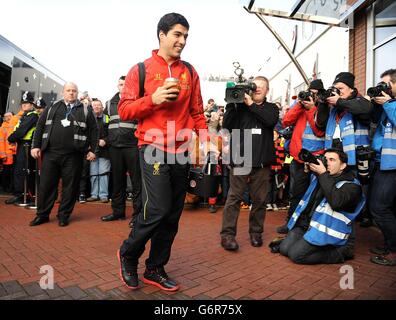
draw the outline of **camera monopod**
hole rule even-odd
[[[26,143],[22,146],[24,147],[25,155],[25,165],[23,169],[24,173],[24,188],[23,199],[23,203],[19,203],[15,205],[22,207],[26,207],[28,205],[27,202],[28,183],[29,169],[29,151],[30,145],[27,143]]]
[[[40,174],[39,165],[38,166],[39,159],[35,159],[35,169],[32,171],[34,171],[35,179],[35,188],[34,201],[34,205],[29,205],[24,208],[26,209],[37,210],[38,193],[39,183]]]

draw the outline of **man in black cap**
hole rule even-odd
[[[23,114],[15,128],[15,130],[8,138],[8,142],[17,144],[16,160],[14,170],[14,196],[5,201],[6,204],[15,204],[17,205],[22,203],[24,199],[23,195],[25,191],[27,192],[26,197],[26,201],[29,203],[34,192],[34,182],[33,175],[28,174],[34,167],[34,160],[30,155],[31,143],[38,119],[38,114],[34,107],[34,97],[32,93],[25,91],[22,96],[21,103],[21,107],[23,111]],[[25,177],[27,180],[27,190],[25,190],[24,185]]]
[[[310,183],[310,172],[305,169],[303,161],[299,159],[298,155],[302,147],[316,155],[324,153],[324,131],[319,129],[315,123],[315,119],[317,112],[318,99],[317,95],[319,91],[324,89],[322,80],[316,79],[311,82],[307,91],[302,92],[298,95],[298,99],[284,116],[282,123],[283,127],[294,126],[293,134],[290,143],[289,148],[290,154],[293,158],[290,168],[290,206],[285,224],[277,228],[277,232],[284,234],[288,232],[287,223],[305,192]]]
[[[354,85],[355,77],[351,72],[341,72],[336,76],[332,86],[333,91],[332,96],[321,102],[318,107],[318,113],[316,121],[318,127],[326,132],[325,139],[325,149],[336,148],[343,150],[348,156],[348,166],[356,166],[356,147],[360,145],[369,146],[369,134],[368,127],[371,121],[370,117],[372,109],[372,105],[369,101],[359,94]]]
[[[367,184],[366,174],[369,168],[365,168],[360,165],[357,166],[359,159],[359,153],[355,150],[362,148],[366,148],[370,145],[369,132],[369,128],[371,120],[372,106],[369,100],[360,95],[355,87],[355,76],[349,72],[341,72],[335,78],[333,85],[333,95],[328,98],[319,105],[318,110],[317,123],[318,127],[325,131],[325,149],[336,148],[344,151],[348,156],[348,165],[355,173],[363,185]],[[368,213],[365,207],[359,219],[363,218],[362,222],[371,224],[367,217]],[[363,189],[367,196],[368,191],[367,185],[364,185]]]

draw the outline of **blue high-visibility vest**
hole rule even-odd
[[[352,231],[352,223],[363,207],[365,203],[365,198],[363,192],[360,201],[353,212],[340,211],[336,211],[332,209],[326,198],[324,198],[316,208],[311,219],[309,228],[304,235],[304,239],[312,245],[322,246],[329,245],[340,246],[345,245]],[[301,214],[306,208],[317,185],[318,181],[315,175],[311,175],[311,183],[308,189],[299,203],[295,211],[289,221],[287,226],[290,231],[293,228]],[[352,181],[341,181],[336,183],[336,188],[340,188],[346,183],[353,183],[360,185],[359,180],[355,179]]]
[[[369,146],[369,131],[367,126],[362,125],[359,121],[355,121],[351,113],[347,112],[343,116],[339,122],[340,129],[341,133],[341,138],[343,147],[343,151],[348,155],[348,165],[356,165],[356,146]],[[325,143],[325,149],[328,149],[332,147],[332,143],[333,137],[336,127],[336,109],[333,107],[331,110],[326,128]]]
[[[381,118],[376,130],[373,140],[372,144],[372,148],[377,152],[378,157],[380,161],[380,170],[392,170],[396,169],[396,100],[391,100],[383,105],[384,110],[381,115]],[[387,116],[391,116],[391,118]]]
[[[325,138],[323,137],[319,137],[315,135],[308,121],[307,121],[305,130],[304,131],[302,138],[302,148],[307,149],[307,150],[312,152],[324,149],[325,142]]]

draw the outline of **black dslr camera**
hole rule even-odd
[[[302,148],[298,156],[301,161],[311,163],[318,165],[320,164],[318,160],[318,159],[321,160],[324,166],[327,167],[327,163],[326,159],[324,155],[320,155],[316,156],[306,149]]]
[[[307,90],[308,91],[302,91],[298,93],[298,100],[303,101],[310,101],[310,98],[311,96],[313,100],[314,98],[313,93],[311,91]]]
[[[375,157],[375,151],[373,150],[368,146],[357,146],[356,149],[357,170],[358,174],[359,181],[363,184],[367,184],[369,183],[370,175],[370,160],[374,159]]]
[[[284,137],[285,140],[289,140],[291,139],[293,134],[294,126],[289,126],[285,128],[278,131],[279,135],[283,137]]]
[[[367,93],[367,95],[371,98],[378,97],[382,96],[382,91],[391,96],[392,96],[392,89],[390,83],[383,82],[381,81],[374,87],[372,87],[368,88]]]
[[[243,77],[244,69],[241,68],[239,62],[234,62],[233,65],[235,68],[234,73],[238,78],[236,85],[232,87],[226,89],[225,97],[225,101],[228,103],[242,103],[244,102],[245,94],[252,94],[250,93],[256,91],[257,87],[255,83],[248,81]]]
[[[319,100],[323,102],[325,102],[327,98],[332,97],[330,96],[335,96],[335,94],[336,92],[339,96],[341,92],[339,89],[333,86],[332,86],[326,90],[325,89],[319,90],[317,95]]]

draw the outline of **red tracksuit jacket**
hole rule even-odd
[[[179,60],[176,61],[169,66],[165,60],[157,54],[158,50],[152,51],[152,57],[144,61],[146,72],[144,91],[145,91],[144,97],[139,98],[139,77],[138,66],[136,65],[130,70],[126,78],[125,85],[118,107],[119,116],[123,120],[138,119],[138,127],[135,134],[138,139],[139,146],[149,144],[153,144],[162,150],[173,153],[184,152],[188,147],[186,143],[190,138],[186,136],[180,136],[175,140],[181,140],[174,143],[175,139],[182,129],[194,129],[199,133],[198,129],[207,129],[203,112],[203,104],[201,94],[199,77],[194,68],[192,78],[187,67]],[[175,102],[166,102],[159,105],[154,105],[152,101],[152,95],[158,87],[163,86],[164,80],[169,77],[175,77],[179,79],[181,87],[179,95]],[[167,121],[174,121],[174,126],[175,130],[171,130],[173,125],[167,125]],[[162,134],[164,139],[158,138]]]
[[[313,107],[312,109],[308,110],[303,107],[298,101],[284,116],[282,123],[283,127],[287,127],[293,125],[295,126],[293,132],[289,147],[290,153],[294,160],[302,164],[302,161],[298,159],[298,155],[302,147],[302,137],[306,127],[307,121],[308,121],[315,135],[319,137],[323,137],[326,132],[319,130],[315,124],[315,114],[317,110],[317,107]],[[321,151],[317,153],[322,153]]]

